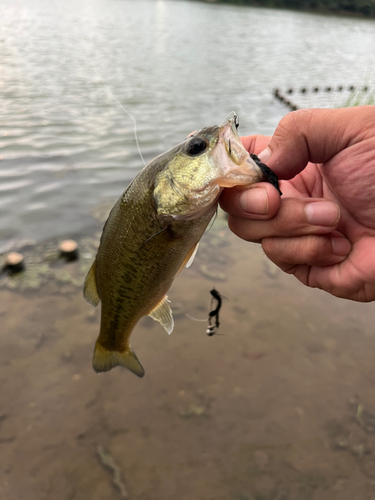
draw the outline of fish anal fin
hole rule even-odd
[[[174,326],[174,322],[173,318],[172,311],[168,303],[167,296],[165,296],[162,300],[154,309],[154,310],[149,313],[149,316],[160,323],[164,327],[168,334],[172,333]]]
[[[97,288],[96,279],[96,259],[92,265],[85,279],[84,286],[84,296],[85,300],[95,307],[100,301],[100,300]]]
[[[144,377],[145,372],[136,355],[129,345],[123,352],[109,350],[102,346],[99,341],[96,343],[93,360],[93,367],[95,371],[99,373],[108,371],[117,366],[123,366],[139,377]]]

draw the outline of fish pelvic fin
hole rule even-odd
[[[168,334],[172,333],[174,326],[174,322],[173,318],[172,311],[169,305],[167,295],[162,300],[154,309],[154,310],[149,313],[149,316],[160,323],[164,327]]]
[[[96,307],[100,301],[100,300],[97,288],[96,279],[96,259],[92,265],[85,279],[84,286],[84,297],[88,303]]]
[[[115,351],[109,350],[104,347],[97,341],[96,343],[93,360],[93,368],[97,373],[106,372],[117,366],[123,366],[139,377],[144,377],[145,372],[136,355],[129,345],[124,351]]]

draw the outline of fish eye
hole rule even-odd
[[[187,153],[191,156],[195,156],[205,151],[208,145],[206,140],[200,137],[193,137],[189,142],[186,149]]]

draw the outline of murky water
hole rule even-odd
[[[116,97],[137,120],[139,138],[144,156],[148,160],[180,141],[192,130],[220,122],[233,108],[240,115],[242,133],[271,133],[287,109],[272,98],[273,87],[363,84],[374,77],[375,20],[320,16],[301,13],[199,3],[156,0],[69,0],[62,2],[47,0],[0,0],[0,251],[27,239],[39,241],[62,234],[73,235],[86,231],[92,222],[90,211],[100,200],[118,196],[142,165],[135,145],[132,120],[117,106]],[[328,102],[343,101],[341,96],[329,97]],[[303,105],[313,105],[318,102],[314,96]]]
[[[27,272],[12,278],[0,277],[0,500],[160,500],[375,500],[375,343],[373,306],[342,301],[302,286],[292,277],[283,274],[266,260],[258,246],[240,241],[230,233],[222,217],[204,237],[193,266],[179,277],[170,293],[176,328],[170,337],[149,317],[139,322],[131,342],[147,373],[142,380],[119,368],[99,377],[92,371],[91,358],[99,327],[99,309],[92,309],[82,298],[82,282],[98,243],[100,225],[93,216],[107,212],[109,199],[118,197],[141,165],[135,144],[131,119],[118,108],[115,97],[136,117],[143,154],[148,161],[200,126],[219,122],[233,108],[240,114],[242,133],[270,133],[287,110],[272,98],[273,87],[371,84],[374,69],[375,21],[187,2],[79,0],[75,2],[0,0],[0,243],[2,249],[32,238],[41,244],[25,248]],[[193,322],[186,314],[202,320],[208,316],[212,284],[225,296],[218,335],[207,337],[205,322]],[[61,235],[75,235],[80,242],[81,260],[67,265],[57,261],[56,243]],[[336,94],[325,98],[304,96],[304,105],[340,103],[344,96]]]
[[[180,275],[169,294],[175,317],[175,331],[169,337],[160,325],[149,318],[142,320],[133,333],[132,344],[147,373],[142,380],[120,367],[98,377],[90,366],[94,343],[99,330],[99,311],[85,303],[81,291],[83,261],[63,266],[63,272],[36,290],[0,289],[0,499],[5,500],[112,500],[126,498],[137,500],[374,500],[375,496],[375,431],[374,310],[372,305],[349,303],[306,288],[268,263],[258,246],[242,242],[229,233],[223,220],[205,236],[193,266]],[[218,336],[206,336],[206,322],[193,322],[186,313],[198,319],[206,319],[210,306],[210,290],[213,284],[225,297]]]

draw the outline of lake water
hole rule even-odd
[[[92,214],[105,213],[142,165],[135,143],[132,119],[117,106],[116,98],[137,120],[138,135],[146,162],[201,126],[219,123],[233,108],[239,114],[242,133],[271,133],[287,109],[272,97],[273,89],[369,84],[374,81],[375,21],[191,2],[102,0],[50,1],[0,1],[0,249],[16,247],[29,239],[40,242],[25,248],[26,271],[12,277],[0,275],[0,500],[341,500],[375,500],[375,342],[373,305],[340,300],[318,290],[309,289],[268,262],[258,245],[250,245],[231,234],[222,213],[202,240],[193,266],[181,274],[169,293],[176,326],[171,337],[151,318],[142,318],[132,335],[131,343],[147,373],[141,380],[120,367],[100,376],[92,371],[92,353],[100,325],[100,309],[90,307],[82,297],[82,283],[95,254],[101,227]],[[210,309],[210,291],[213,285],[224,297],[218,335],[207,337],[205,320]],[[77,236],[82,258],[67,265],[59,259],[55,241],[62,236]],[[341,105],[347,93],[292,95],[301,106]]]
[[[40,241],[54,236],[83,234],[92,224],[91,210],[101,201],[118,197],[142,165],[135,143],[132,119],[118,107],[117,100],[135,117],[143,155],[147,161],[180,141],[192,130],[219,122],[233,109],[239,114],[242,134],[261,133],[270,135],[287,109],[271,97],[274,87],[281,88],[322,85],[362,85],[373,81],[375,65],[375,21],[263,9],[179,1],[149,0],[69,0],[62,2],[47,0],[0,0],[0,251],[16,247],[26,240]],[[344,99],[342,95],[328,98],[328,104],[340,104]],[[303,105],[320,104],[315,95]]]

